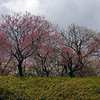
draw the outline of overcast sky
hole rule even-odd
[[[38,15],[42,16],[43,14],[46,18],[46,19],[55,24],[58,24],[60,27],[65,29],[70,25],[74,23],[77,25],[82,26],[86,26],[86,27],[91,29],[100,31],[100,0],[0,0],[0,15],[3,14],[12,14],[20,12],[25,13],[27,11],[31,13],[31,14]]]

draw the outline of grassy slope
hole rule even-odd
[[[78,78],[63,78],[59,77],[55,78],[51,77],[47,78],[48,77],[32,77],[34,78],[28,77],[21,78],[6,76],[0,76],[0,100],[33,100],[100,100],[100,77],[96,77]]]

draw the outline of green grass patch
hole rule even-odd
[[[0,100],[100,100],[100,77],[90,77],[80,78],[76,77],[74,78],[70,78],[64,77],[65,78],[57,77],[22,77],[24,78],[9,76],[0,76]]]

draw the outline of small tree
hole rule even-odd
[[[41,48],[36,51],[33,60],[34,58],[37,64],[38,65],[39,65],[42,70],[42,71],[46,73],[46,76],[49,76],[50,74],[50,72],[51,74],[55,66],[56,60],[55,55],[56,53],[54,49],[58,42],[57,43],[58,35],[57,34],[54,34],[50,35],[51,36],[45,38],[45,41],[42,45],[42,47],[39,47]]]
[[[69,26],[67,31],[61,31],[61,33],[63,41],[61,44],[65,47],[66,47],[66,52],[63,52],[64,48],[61,53],[61,54],[63,58],[63,60],[64,58],[67,64],[66,66],[69,70],[69,73],[70,77],[76,76],[74,74],[74,72],[80,70],[84,67],[87,66],[88,62],[89,64],[89,60],[88,59],[92,56],[90,55],[94,52],[95,48],[96,47],[89,48],[91,47],[91,43],[90,43],[92,40],[94,36],[94,34],[95,32],[91,30],[86,28],[87,27],[80,27],[74,24],[70,25],[72,26]]]

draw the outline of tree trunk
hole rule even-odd
[[[67,67],[68,66],[64,65],[65,72],[67,73]]]
[[[42,66],[43,71],[46,72],[47,78],[49,75],[50,71],[46,69],[45,65],[43,68]]]
[[[20,76],[23,77],[22,70],[22,62],[24,61],[19,61],[18,67],[19,73]]]
[[[48,78],[50,72],[48,71],[46,71],[46,72]]]
[[[62,77],[64,76],[64,68],[62,68],[61,78]]]
[[[74,77],[75,77],[72,70],[71,72],[70,70],[69,74],[71,78]]]

